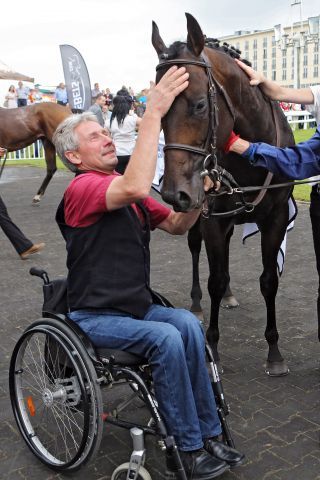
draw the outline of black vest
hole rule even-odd
[[[152,301],[149,285],[150,275],[150,254],[149,250],[150,232],[149,217],[147,212],[142,205],[136,204],[142,211],[145,218],[145,226],[142,225],[134,209],[129,206],[105,213],[99,221],[87,227],[71,227],[66,225],[64,215],[64,201],[63,199],[58,208],[56,219],[66,241],[68,276],[68,303],[70,311],[82,309],[108,309],[120,311],[143,319]]]

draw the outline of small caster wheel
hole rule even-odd
[[[129,462],[122,464],[116,468],[112,474],[111,479],[112,480],[127,480],[127,478],[129,467]],[[138,475],[136,480],[152,480],[152,479],[148,471],[142,466],[140,466]],[[130,474],[129,472],[129,479],[135,479],[134,475],[136,473],[132,470]]]

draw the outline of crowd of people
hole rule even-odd
[[[105,105],[104,112],[108,112],[112,110],[114,103],[113,101],[116,96],[121,96],[127,99],[130,104],[130,110],[135,113],[141,118],[145,111],[146,107],[147,97],[149,90],[148,88],[142,89],[139,94],[135,94],[131,86],[127,87],[124,84],[115,94],[111,93],[109,88],[104,89],[100,89],[99,83],[95,83],[91,93],[92,93],[92,100],[94,104],[96,97],[100,94],[104,95],[105,101]]]
[[[148,89],[144,89],[140,94],[136,96],[131,87],[122,86],[120,90],[118,90],[116,94],[112,94],[109,89],[101,90],[98,83],[95,83],[92,92],[92,104],[89,110],[95,114],[100,125],[108,130],[112,137],[116,150],[116,154],[118,159],[117,172],[123,174],[128,163],[135,146],[137,133],[141,120],[146,108]]]
[[[46,98],[42,93],[38,85],[30,87],[19,81],[17,85],[11,84],[4,97],[3,106],[5,108],[15,108],[50,100],[64,106],[68,105],[68,97],[66,85],[62,82],[59,83],[51,97],[49,96]],[[95,103],[98,95],[102,95],[105,102],[101,104],[103,112],[104,118],[110,118],[113,105],[113,101],[114,97],[119,95],[125,97],[130,103],[130,110],[134,111],[141,119],[146,108],[147,96],[149,89],[145,88],[139,94],[135,94],[132,88],[123,85],[119,91],[115,94],[111,93],[110,88],[100,89],[99,84],[95,83],[91,93],[92,93],[92,104]]]
[[[8,108],[13,108],[22,107],[31,104],[35,103],[39,103],[43,101],[43,97],[37,85],[32,88],[24,85],[22,81],[19,81],[17,86],[13,85],[13,84],[9,87],[8,91],[5,96],[4,100],[3,107]]]

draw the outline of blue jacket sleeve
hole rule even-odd
[[[320,174],[320,131],[318,127],[314,136],[305,142],[302,142],[293,147],[281,148],[262,143],[252,143],[246,151],[241,156],[248,158],[250,163],[255,166],[263,167],[276,174],[280,174],[293,179],[302,179],[311,177]]]

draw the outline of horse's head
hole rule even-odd
[[[178,211],[187,211],[200,206],[204,198],[203,181],[201,173],[206,169],[215,167],[217,151],[224,143],[233,126],[233,119],[230,106],[221,95],[220,87],[213,75],[210,61],[204,51],[205,40],[201,28],[197,22],[190,14],[186,14],[188,34],[186,43],[176,42],[167,48],[160,36],[158,26],[153,21],[152,43],[159,57],[156,81],[158,82],[168,68],[174,64],[179,66],[184,65],[189,73],[189,87],[176,98],[170,110],[162,121],[166,144],[165,151],[165,172],[162,193],[162,197]],[[224,133],[218,135],[220,121],[224,114]]]

